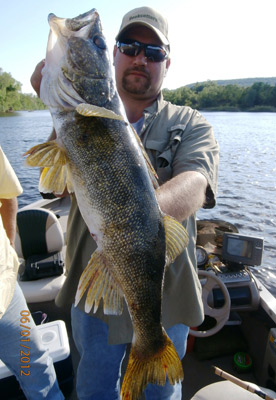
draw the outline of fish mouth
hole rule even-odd
[[[48,17],[48,22],[50,26],[50,31],[48,43],[47,48],[47,53],[49,54],[53,53],[57,59],[57,54],[60,55],[63,51],[64,55],[63,57],[65,62],[66,57],[69,58],[70,63],[70,46],[67,44],[75,40],[82,40],[87,41],[92,35],[92,31],[97,24],[97,28],[100,34],[102,34],[102,32],[99,15],[95,8],[90,11],[71,19],[67,18],[61,18],[52,13]],[[47,62],[47,56],[46,59]]]
[[[42,101],[49,107],[68,110],[72,110],[79,104],[85,102],[96,104],[102,107],[113,95],[114,90],[111,82],[112,78],[111,69],[107,68],[110,64],[105,39],[102,33],[102,28],[99,15],[95,8],[93,9],[72,19],[68,18],[60,18],[53,14],[49,14],[48,19],[50,27],[50,32],[48,41],[45,67],[42,71],[42,80],[40,94]],[[101,92],[101,97],[96,94]]]
[[[60,35],[67,39],[73,36],[77,37],[81,37],[87,40],[95,23],[99,19],[99,15],[95,8],[93,9],[72,19],[57,17],[54,13],[49,14],[48,19],[49,24],[51,28],[52,32],[56,34],[56,36]]]

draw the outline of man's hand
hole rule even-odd
[[[41,60],[37,65],[31,77],[30,81],[33,88],[36,92],[39,98],[40,94],[40,87],[42,76],[41,72],[43,68],[45,65],[45,60]]]

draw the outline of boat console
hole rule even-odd
[[[250,311],[258,308],[260,296],[258,287],[252,274],[249,267],[261,265],[263,250],[263,239],[258,237],[247,236],[231,232],[224,232],[221,239],[221,245],[218,251],[214,254],[206,252],[204,256],[204,246],[197,246],[197,257],[199,270],[203,268],[215,272],[216,276],[225,284],[229,293],[231,301],[231,311]],[[209,297],[208,301],[211,307],[218,308],[223,306],[225,300],[221,288],[215,287]]]
[[[260,295],[258,288],[249,267],[261,265],[263,250],[263,239],[258,237],[245,236],[237,233],[224,233],[223,237],[222,252],[222,257],[223,266],[217,275],[227,287],[231,300],[231,311],[253,310],[258,308]],[[221,300],[221,294],[219,290],[215,289],[213,290],[214,302],[214,307],[219,306]]]
[[[245,265],[250,266],[256,266],[261,265],[262,260],[263,248],[263,239],[258,237],[247,236],[236,233],[224,233],[223,237],[222,252],[222,259],[231,267],[244,267]]]

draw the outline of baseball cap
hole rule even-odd
[[[163,44],[169,46],[168,31],[168,23],[166,19],[158,12],[152,8],[148,7],[140,7],[134,9],[130,11],[124,16],[118,33],[116,37],[116,42],[120,37],[129,27],[136,25],[143,25],[149,28],[155,32]]]

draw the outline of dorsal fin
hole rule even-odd
[[[148,156],[141,140],[139,136],[136,131],[132,125],[130,125],[134,134],[138,144],[141,150],[143,155],[146,162],[147,168],[153,185],[156,190],[159,186],[158,181],[158,176]]]

